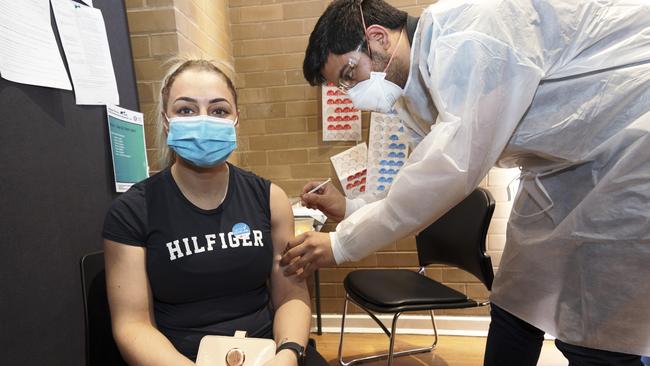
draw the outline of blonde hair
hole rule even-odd
[[[198,70],[215,72],[224,79],[234,98],[235,109],[237,105],[237,93],[231,78],[218,66],[216,61],[197,58],[189,58],[185,59],[175,58],[166,63],[171,66],[169,66],[165,75],[162,81],[160,92],[154,115],[155,116],[157,133],[156,138],[156,145],[159,149],[158,158],[159,163],[162,169],[169,167],[176,161],[176,154],[167,146],[167,134],[164,127],[165,123],[163,116],[166,112],[168,104],[169,92],[178,75],[187,70]]]

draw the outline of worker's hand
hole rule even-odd
[[[340,222],[345,217],[346,204],[345,197],[335,188],[333,184],[329,183],[315,192],[313,193],[307,193],[321,182],[312,181],[305,185],[301,195],[301,199],[303,206],[321,211],[330,219],[336,222]]]
[[[297,274],[299,279],[303,280],[310,276],[313,272],[322,267],[336,265],[331,246],[329,233],[323,233],[310,231],[302,234],[288,241],[288,250],[284,253],[280,265],[287,266],[284,270],[285,277]]]

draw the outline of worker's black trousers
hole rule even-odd
[[[491,320],[485,353],[484,366],[533,366],[537,365],[544,338],[544,332],[493,304],[491,304]],[[572,345],[556,340],[555,345],[569,361],[569,366],[644,366],[639,356],[588,348]]]

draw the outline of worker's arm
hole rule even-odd
[[[428,60],[423,60],[431,74],[428,81],[429,91],[438,110],[438,118],[430,132],[414,150],[405,166],[398,174],[387,196],[383,199],[363,206],[339,224],[336,231],[330,237],[333,252],[337,254],[337,262],[358,260],[392,242],[422,229],[440,217],[475,189],[501,154],[516,127],[530,105],[543,73],[541,69],[503,42],[477,32],[463,32],[437,38],[432,42]]]

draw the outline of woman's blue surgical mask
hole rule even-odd
[[[183,159],[196,166],[201,167],[211,167],[224,163],[237,146],[236,132],[235,127],[236,121],[228,119],[201,115],[202,116],[182,117],[176,117],[169,119],[169,130],[167,138],[167,144],[172,149]]]

